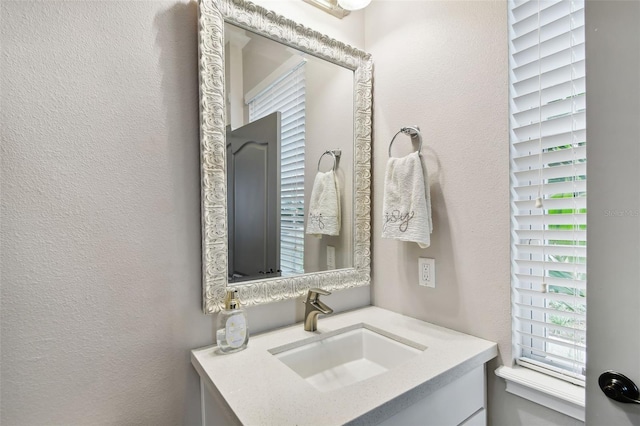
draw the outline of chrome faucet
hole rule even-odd
[[[304,301],[305,305],[305,310],[304,331],[317,331],[317,319],[319,314],[327,315],[333,313],[333,310],[318,299],[320,295],[329,295],[332,293],[321,289],[313,288],[308,291],[306,300]]]

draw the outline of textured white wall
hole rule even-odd
[[[511,358],[509,176],[507,7],[504,1],[381,1],[374,1],[365,11],[365,47],[374,57],[373,266],[372,298],[374,305],[497,342],[500,350],[499,361],[509,363]],[[424,149],[431,183],[434,229],[430,248],[420,250],[416,244],[381,239],[383,184],[389,142],[401,126],[418,124],[423,131]],[[577,425],[581,423],[504,392],[504,382],[492,373],[499,363],[493,362],[488,370],[489,386],[489,424],[494,425]],[[418,257],[436,258],[436,289],[429,289],[418,286]],[[400,135],[393,144],[396,157],[411,152],[410,138]]]
[[[200,271],[196,4],[167,2],[2,2],[2,397],[2,424],[176,424],[193,421],[198,409],[197,375],[189,367],[188,349],[213,341],[211,319],[198,312]]]
[[[373,298],[376,305],[498,342],[502,358],[510,358],[509,213],[509,186],[506,13],[505,3],[496,1],[431,1],[417,2],[379,1],[372,3],[366,14],[366,48],[373,54],[375,63],[374,124],[374,200],[373,215],[374,275]],[[421,126],[424,143],[423,150],[430,178],[434,228],[431,247],[422,250],[415,244],[381,238],[384,173],[391,138],[403,126],[414,124]],[[418,257],[436,258],[436,289],[418,287]],[[414,149],[408,137],[400,134],[393,145],[395,156],[405,155]]]
[[[196,3],[183,1],[4,1],[0,2],[2,58],[1,97],[2,176],[1,405],[0,423],[4,425],[96,424],[197,425],[200,413],[198,377],[189,362],[189,349],[213,343],[213,318],[201,314],[200,212]],[[253,308],[248,315],[252,332],[300,320],[300,304],[292,301]],[[362,47],[362,24],[354,29],[335,19],[323,21],[325,31]],[[369,288],[361,288],[327,299],[338,310],[369,304]],[[308,24],[323,13],[308,5],[304,8],[292,7],[300,21]],[[282,14],[287,2],[277,2]]]

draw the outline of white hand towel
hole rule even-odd
[[[431,214],[430,194],[427,170],[422,157],[417,151],[402,158],[389,158],[386,168],[384,188],[383,209],[383,226],[382,237],[415,242],[422,248],[430,246],[430,235],[433,228]]]
[[[309,205],[307,223],[306,234],[313,234],[319,237],[323,234],[328,235],[335,236],[339,235],[341,225],[340,200],[338,182],[333,170],[326,172],[318,172],[315,178]]]

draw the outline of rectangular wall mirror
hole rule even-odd
[[[372,64],[370,55],[248,2],[240,0],[199,0],[200,113],[203,250],[203,307],[206,314],[220,310],[227,287],[234,286],[246,306],[289,299],[303,295],[311,286],[332,290],[368,285],[370,280],[370,193]],[[333,199],[339,198],[339,214],[330,215],[332,205],[322,207],[325,216],[313,210],[318,204],[316,177],[328,178],[332,169],[336,186]]]

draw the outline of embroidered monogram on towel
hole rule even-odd
[[[320,230],[324,230],[326,226],[333,226],[337,221],[337,216],[331,216],[323,215],[322,213],[316,214],[310,212],[308,220],[310,225]]]
[[[309,219],[308,219],[310,223],[319,229],[322,230],[324,229],[324,222],[322,216],[322,214],[317,214],[310,213],[309,215]]]
[[[398,231],[405,233],[408,229],[410,220],[414,217],[415,213],[414,211],[403,213],[400,212],[400,210],[392,210],[394,211],[385,213],[385,219],[383,227],[383,231],[387,229],[387,227],[392,226],[398,226]]]

